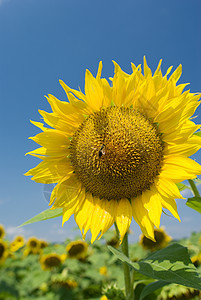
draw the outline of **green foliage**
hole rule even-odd
[[[175,283],[184,285],[188,287],[192,287],[196,289],[201,289],[201,278],[196,271],[196,269],[193,265],[191,261],[186,248],[176,243],[169,246],[164,249],[157,251],[141,261],[133,263],[129,258],[119,251],[109,246],[108,247],[121,261],[125,262],[136,271],[137,271],[146,276],[149,276],[155,279],[165,281],[171,283]]]
[[[177,186],[180,192],[186,189],[190,189],[191,188],[187,185],[183,183],[176,183]]]
[[[199,212],[200,214],[201,212],[201,197],[195,196],[196,197],[188,198],[188,199],[186,203],[186,205],[195,210]]]
[[[135,300],[163,300],[166,295],[172,295],[178,288],[181,293],[187,292],[198,297],[198,290],[201,286],[198,274],[200,271],[201,265],[196,269],[191,262],[187,250],[184,246],[188,247],[191,258],[192,257],[201,253],[200,233],[193,233],[190,238],[179,241],[183,246],[173,243],[168,247],[159,251],[151,253],[147,250],[146,251],[137,243],[130,245],[129,250],[131,259],[129,260],[116,249],[112,248],[116,256],[108,250],[106,244],[113,237],[114,231],[105,238],[107,239],[95,242],[93,245],[89,245],[87,256],[81,260],[69,258],[64,259],[61,265],[53,269],[44,271],[41,266],[40,260],[43,255],[54,253],[61,255],[66,254],[66,245],[71,241],[69,240],[62,244],[49,243],[39,254],[30,254],[25,256],[26,251],[26,246],[15,252],[6,259],[4,263],[0,265],[0,300],[30,300],[34,299],[41,300],[83,300],[87,299],[94,300],[100,300],[101,296],[106,295],[109,300],[125,300],[124,287],[124,280],[121,260],[126,261],[133,268],[133,278],[136,280],[133,286],[135,290]],[[106,270],[105,275],[99,271],[103,266]],[[172,282],[182,283],[182,285],[172,284]]]
[[[197,131],[199,132],[196,132],[193,134],[201,137],[201,131]]]
[[[41,221],[46,220],[57,217],[62,216],[62,208],[57,208],[53,210],[52,209],[48,209],[42,212],[25,222],[19,226],[19,227],[30,224]]]

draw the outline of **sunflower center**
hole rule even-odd
[[[5,251],[5,249],[4,245],[0,244],[0,259],[2,257]]]
[[[163,155],[163,146],[159,134],[155,125],[137,110],[130,108],[112,106],[107,108],[103,108],[98,112],[91,114],[79,127],[72,138],[71,145],[71,153],[70,158],[76,174],[85,187],[86,191],[90,192],[95,196],[109,200],[113,199],[132,198],[137,196],[150,187],[161,168]]]
[[[46,266],[51,267],[55,267],[60,265],[61,264],[61,260],[57,257],[51,256],[53,257],[50,257],[46,258],[45,263]]]
[[[78,245],[72,245],[71,247],[68,251],[68,252],[70,256],[74,256],[83,252],[84,250],[84,245],[80,244],[76,244]]]

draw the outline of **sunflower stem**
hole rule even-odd
[[[118,228],[116,222],[114,224],[116,232],[116,233],[118,240],[120,240],[120,236]]]
[[[190,179],[188,180],[190,185],[193,192],[196,197],[200,197],[200,196],[199,192],[195,183],[192,179]]]
[[[124,274],[125,288],[126,296],[126,300],[132,300],[134,299],[133,290],[131,284],[131,278],[130,271],[129,267],[127,263],[123,263]],[[122,245],[122,252],[128,257],[129,257],[128,244],[128,233],[126,233],[123,240]]]

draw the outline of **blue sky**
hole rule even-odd
[[[201,54],[200,16],[201,4],[200,0],[186,0],[154,1],[146,0],[136,1],[100,0],[0,0],[0,89],[1,115],[0,119],[1,137],[0,155],[1,159],[0,180],[1,184],[0,203],[0,223],[4,224],[10,237],[18,233],[28,236],[33,235],[53,241],[62,241],[80,232],[71,230],[76,226],[72,217],[62,230],[60,218],[31,225],[16,230],[16,226],[49,207],[44,195],[44,186],[34,182],[23,175],[28,169],[36,166],[39,160],[29,157],[25,157],[25,153],[35,148],[36,144],[27,138],[39,132],[28,120],[40,121],[38,109],[51,111],[43,95],[50,93],[62,100],[67,99],[59,83],[60,78],[73,88],[84,88],[84,74],[87,67],[95,76],[99,60],[103,60],[103,76],[107,78],[113,75],[113,67],[112,60],[116,60],[126,72],[131,72],[130,63],[140,64],[145,54],[149,65],[154,71],[160,58],[163,59],[162,69],[163,73],[171,64],[176,68],[179,64],[183,64],[183,73],[179,83],[190,83],[191,92],[199,92],[201,80]],[[186,207],[184,200],[178,200],[178,208],[182,219],[182,223],[163,215],[161,223],[174,238],[178,238],[189,235],[193,230],[197,231],[201,230],[201,219],[199,214]],[[133,222],[131,228],[134,233],[131,239],[138,240],[140,231],[137,224]],[[194,122],[201,123],[201,107],[196,111],[199,116]],[[193,157],[201,162],[200,152]]]

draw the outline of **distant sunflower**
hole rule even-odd
[[[5,231],[4,226],[0,224],[0,239],[3,239],[5,235]]]
[[[86,242],[78,240],[79,241],[74,241],[69,243],[66,247],[67,255],[68,258],[73,258],[82,259],[86,258],[88,248],[88,244]]]
[[[201,251],[199,254],[195,255],[192,257],[191,258],[192,263],[196,266],[194,267],[197,267],[201,265]]]
[[[118,248],[119,246],[119,240],[117,236],[112,237],[111,239],[107,241],[107,245],[109,245],[115,248]]]
[[[63,224],[73,215],[84,237],[89,229],[92,235],[91,243],[102,236],[115,222],[119,230],[121,241],[128,230],[133,216],[144,234],[154,241],[154,226],[159,228],[162,209],[167,209],[179,220],[175,198],[182,198],[176,184],[186,179],[192,179],[201,173],[201,166],[196,162],[187,158],[201,148],[201,137],[192,134],[201,127],[194,124],[190,118],[194,113],[199,104],[200,95],[194,94],[189,91],[182,92],[187,84],[176,84],[182,73],[181,64],[168,79],[167,75],[171,72],[171,66],[163,77],[161,70],[161,60],[153,76],[144,58],[144,76],[141,70],[141,66],[132,65],[132,74],[130,75],[122,71],[118,64],[114,62],[115,72],[111,87],[106,79],[101,78],[102,62],[100,62],[96,79],[87,69],[85,79],[85,93],[69,88],[63,81],[59,81],[67,94],[69,102],[61,101],[49,94],[47,98],[53,112],[49,113],[39,110],[45,122],[53,128],[48,128],[39,122],[31,122],[44,131],[31,138],[42,147],[27,153],[43,159],[39,165],[29,171],[24,175],[31,175],[33,180],[42,183],[58,183],[53,190],[50,201],[52,208],[63,208]]]
[[[199,290],[195,290],[194,288],[190,288],[182,285],[176,284],[172,283],[174,284],[168,284],[168,285],[163,287],[160,293],[160,295],[158,295],[157,300],[175,300],[173,299],[181,300],[196,299],[200,299],[201,293]],[[196,297],[197,295],[198,297],[198,298]]]
[[[39,245],[40,249],[42,249],[48,246],[48,243],[46,241],[42,240],[40,242],[39,240]]]
[[[51,254],[42,255],[40,259],[41,266],[43,270],[50,270],[58,267],[62,264],[62,260],[61,256],[55,253],[51,253]]]
[[[23,236],[18,236],[11,242],[10,247],[11,252],[15,252],[16,251],[22,247],[23,247],[25,243],[24,238]]]
[[[8,248],[7,243],[2,240],[0,240],[0,264],[2,264],[8,256]]]
[[[140,236],[140,244],[144,249],[153,251],[161,249],[166,247],[168,244],[172,239],[165,231],[164,228],[159,228],[161,229],[154,229],[154,235],[155,241],[151,240],[148,238],[143,234]]]
[[[26,255],[24,256],[31,254],[40,254],[41,250],[40,246],[40,242],[37,238],[33,237],[30,237],[27,242],[26,245],[27,249],[26,247],[24,254]]]
[[[75,289],[78,285],[77,281],[76,281],[72,279],[65,279],[67,280],[63,280],[57,281],[58,284],[63,287],[69,290],[71,289]]]

